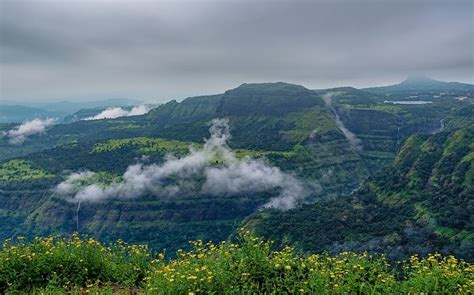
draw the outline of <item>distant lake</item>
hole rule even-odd
[[[385,100],[384,103],[393,104],[410,105],[414,105],[429,104],[433,102],[431,101],[393,101]]]

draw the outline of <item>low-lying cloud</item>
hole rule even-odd
[[[14,128],[8,131],[2,133],[2,136],[5,136],[9,138],[9,142],[13,144],[22,144],[29,136],[36,135],[40,135],[46,133],[46,129],[52,125],[54,121],[54,118],[42,119],[37,118],[30,121],[26,121]]]
[[[56,187],[56,192],[69,198],[74,202],[97,202],[112,198],[135,198],[148,193],[159,196],[172,196],[180,193],[199,193],[217,195],[235,195],[243,193],[273,191],[278,192],[278,196],[271,199],[263,207],[270,208],[289,209],[295,207],[306,195],[306,191],[302,182],[292,175],[284,172],[279,168],[272,166],[264,159],[252,159],[248,157],[238,160],[227,144],[230,137],[228,119],[214,119],[209,130],[211,134],[210,138],[205,140],[204,146],[199,149],[190,148],[190,153],[182,158],[176,158],[169,155],[163,163],[146,165],[140,163],[129,166],[122,177],[122,181],[109,184],[102,184],[91,181],[96,173],[90,171],[74,173]]]
[[[82,119],[85,120],[90,120],[111,119],[127,116],[133,116],[146,114],[151,109],[149,106],[145,105],[138,105],[136,106],[135,106],[129,111],[120,107],[110,107],[105,109],[105,110],[94,116],[89,117]]]

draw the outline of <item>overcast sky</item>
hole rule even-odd
[[[85,100],[118,97],[165,101],[200,94],[219,93],[245,82],[282,81],[301,84],[309,88],[320,88],[348,85],[359,87],[395,83],[409,75],[423,74],[440,79],[473,83],[474,61],[473,51],[474,33],[473,1],[448,0],[444,1],[379,1],[373,0],[355,1],[244,1],[193,1],[175,0],[167,2],[128,0],[89,1],[0,0],[1,48],[1,99],[21,102],[47,100]]]

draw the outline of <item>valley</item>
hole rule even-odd
[[[378,199],[386,185],[375,186],[372,177],[384,177],[392,162],[400,161],[414,134],[447,136],[461,129],[468,133],[472,132],[474,108],[471,101],[453,99],[472,90],[454,89],[450,95],[422,105],[386,104],[387,97],[401,96],[399,89],[368,91],[348,87],[323,90],[310,90],[301,86],[281,83],[245,84],[217,95],[192,97],[179,102],[172,101],[153,109],[144,115],[54,125],[43,135],[33,136],[20,145],[12,145],[5,137],[0,139],[1,162],[0,167],[0,239],[21,235],[28,237],[51,234],[71,234],[77,230],[105,241],[120,239],[135,243],[147,243],[155,249],[166,249],[172,253],[175,249],[186,247],[188,240],[200,239],[217,241],[227,239],[244,222],[261,234],[281,241],[295,225],[299,228],[313,227],[311,220],[282,223],[280,219],[292,220],[292,214],[306,216],[306,211],[317,218],[315,222],[329,225],[338,214],[327,216],[318,210],[344,210],[350,216],[378,216],[384,220],[395,213],[403,223],[406,218],[413,219],[416,214],[432,214],[425,206],[410,200],[410,209],[396,207],[404,193]],[[266,163],[302,181],[307,192],[294,209],[288,211],[262,210],[263,206],[278,194],[274,189],[252,192],[212,194],[188,190],[171,197],[159,192],[147,192],[137,198],[113,198],[97,203],[82,202],[79,211],[77,204],[55,192],[54,188],[74,172],[93,171],[101,184],[120,183],[127,168],[138,163],[163,165],[172,153],[178,160],[190,154],[189,148],[200,150],[209,136],[210,120],[227,117],[231,138],[226,142],[238,161],[263,158]],[[324,229],[314,232],[307,240],[289,239],[302,244],[302,249],[341,251],[346,249],[383,251],[385,246],[365,247],[371,239],[395,239],[391,245],[395,247],[400,239],[409,243],[411,238],[400,234],[397,222],[381,225],[368,220],[349,220],[339,234],[356,244],[351,246],[332,234],[325,236]],[[442,224],[419,229],[433,234],[440,233],[458,236],[458,232],[465,231],[457,240],[470,250],[469,226],[452,227]],[[377,228],[383,233],[372,233],[369,229],[361,239],[355,227],[358,222]],[[395,256],[433,249],[434,248],[405,248]],[[362,198],[358,211],[349,211],[354,198]],[[403,90],[403,97],[409,97],[421,90]],[[210,161],[217,167],[223,164],[218,156]],[[460,246],[447,247],[446,252],[458,251]],[[191,180],[201,185],[203,180],[197,176]],[[178,179],[168,178],[166,182],[174,183]],[[472,165],[472,159],[467,158],[467,165]]]
[[[267,295],[426,294],[474,294],[474,0],[349,1],[263,0],[102,1],[0,0],[0,294],[217,295],[263,294]]]

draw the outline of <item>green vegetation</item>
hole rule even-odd
[[[52,293],[93,294],[102,293],[106,294],[132,292],[142,294],[253,294],[345,294],[349,293],[378,294],[437,293],[441,294],[468,293],[474,291],[474,265],[450,256],[446,257],[436,254],[421,258],[416,256],[392,266],[384,257],[346,252],[336,256],[325,254],[299,255],[292,247],[286,246],[277,251],[272,248],[272,243],[253,236],[247,231],[237,236],[237,242],[205,243],[200,240],[193,242],[191,251],[178,250],[176,259],[168,260],[164,254],[151,252],[146,246],[130,245],[121,242],[105,245],[91,238],[82,238],[75,234],[70,240],[57,237],[37,238],[29,244],[22,239],[4,242],[0,254],[0,292],[15,293]]]
[[[122,181],[122,177],[109,173],[105,171],[101,171],[99,172],[95,172],[89,176],[85,177],[82,177],[76,181],[76,184],[80,186],[84,186],[92,184],[107,185],[111,184],[112,183],[117,183],[121,181]]]
[[[130,124],[123,124],[116,126],[110,127],[109,130],[131,130],[143,128],[139,125],[135,124],[128,123]]]
[[[159,138],[137,137],[136,138],[116,139],[109,140],[103,143],[96,143],[92,150],[92,153],[96,153],[107,152],[115,150],[120,149],[127,146],[134,146],[138,147],[140,151],[144,154],[148,154],[160,152],[165,153],[186,153],[189,149],[190,143],[174,140],[170,140]]]
[[[187,241],[197,239],[220,241],[233,234],[243,221],[255,226],[256,231],[280,245],[287,239],[303,251],[321,252],[327,250],[334,254],[345,251],[386,253],[389,259],[407,258],[412,254],[439,251],[446,255],[452,254],[471,260],[474,253],[472,191],[474,176],[472,137],[468,137],[469,131],[450,137],[456,131],[474,124],[474,106],[471,99],[459,101],[453,97],[467,93],[454,91],[428,105],[385,105],[384,100],[402,100],[413,93],[409,91],[372,93],[348,87],[315,91],[296,85],[281,83],[245,84],[221,94],[188,98],[181,102],[172,101],[159,106],[145,115],[106,120],[88,121],[53,125],[45,135],[26,142],[20,146],[10,144],[7,137],[0,137],[0,160],[4,165],[13,159],[26,161],[30,166],[56,177],[17,180],[0,178],[0,239],[21,235],[29,237],[53,234],[70,234],[77,229],[75,219],[77,206],[51,191],[65,175],[80,171],[101,171],[88,181],[103,183],[117,182],[130,165],[140,162],[160,164],[169,152],[181,156],[187,153],[189,143],[202,143],[208,136],[209,122],[215,118],[228,117],[232,136],[229,144],[238,157],[264,157],[273,165],[296,176],[307,184],[311,195],[305,200],[308,204],[288,212],[257,211],[272,196],[271,192],[219,196],[191,193],[181,193],[175,197],[166,197],[154,191],[135,199],[115,199],[100,203],[82,203],[79,213],[79,231],[106,242],[124,239],[132,243],[146,243],[155,250],[165,248],[170,252],[186,246]],[[321,96],[328,92],[333,93],[332,104],[345,126],[361,140],[363,151],[353,149],[335,122],[333,111],[325,105]],[[427,91],[417,94],[430,101],[436,93]],[[4,123],[0,128],[6,131],[13,126]],[[446,127],[439,134],[442,119]],[[405,140],[414,134],[419,136]]]
[[[136,138],[112,139],[105,142],[95,144],[91,152],[92,153],[101,153],[108,152],[128,147],[137,147],[139,152],[144,154],[163,153],[161,154],[169,153],[182,155],[188,153],[190,147],[199,148],[203,145],[195,143],[173,140],[169,140],[161,138],[138,137]],[[264,151],[244,149],[236,149],[235,152],[237,158],[251,157],[253,158],[264,157],[268,155],[279,155],[287,157],[294,156],[295,152],[293,151],[272,151],[264,150]]]
[[[280,156],[284,157],[289,158],[293,157],[295,155],[295,151],[263,151],[253,150],[241,149],[237,149],[235,150],[234,150],[236,157],[240,159],[246,157],[255,158],[259,158],[271,156]]]
[[[50,285],[56,287],[83,286],[100,282],[117,283],[124,287],[136,286],[144,279],[151,260],[147,247],[143,246],[128,245],[120,241],[106,246],[92,239],[81,239],[78,235],[74,235],[70,240],[55,237],[37,238],[31,243],[26,243],[20,238],[13,242],[9,240],[4,242],[0,254],[0,292],[19,290],[30,291]]]
[[[258,233],[279,243],[287,240],[295,244],[304,251],[329,251],[334,254],[344,251],[368,251],[384,253],[391,259],[400,259],[409,257],[413,253],[427,253],[435,251],[452,254],[470,260],[474,259],[474,226],[472,217],[474,210],[472,199],[474,192],[472,177],[474,144],[474,131],[472,127],[449,132],[443,132],[430,136],[415,135],[405,141],[392,165],[365,181],[361,188],[349,196],[317,200],[314,204],[308,205],[284,212],[279,211],[259,212],[247,219],[246,223]]]
[[[33,167],[30,163],[24,160],[11,160],[7,162],[0,163],[0,181],[26,181],[52,178],[55,176],[47,172],[42,169]]]
[[[332,133],[336,133],[340,132],[335,124],[333,119],[328,111],[319,107],[314,107],[302,113],[294,113],[289,116],[289,119],[294,120],[295,128],[294,128],[283,133],[284,137],[290,140],[298,143],[302,142],[306,139],[312,134],[314,136],[318,135],[320,136],[324,136]]]

